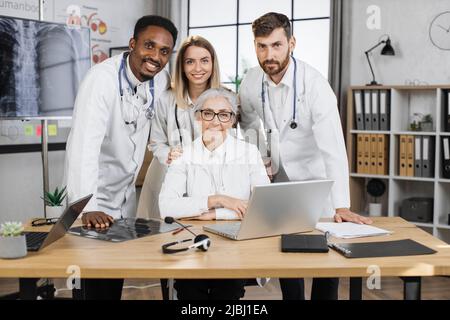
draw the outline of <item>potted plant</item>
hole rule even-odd
[[[422,131],[421,123],[422,125],[423,114],[419,113],[414,113],[412,116],[411,123],[410,121],[410,126],[409,130],[412,131]]]
[[[426,114],[422,119],[421,123],[421,127],[423,131],[429,132],[433,131],[433,120],[431,114]]]
[[[371,179],[367,184],[367,185],[366,189],[368,194],[374,198],[373,202],[369,203],[369,215],[374,217],[378,216],[382,216],[382,204],[377,202],[377,198],[381,197],[385,192],[386,190],[386,186],[384,182],[382,180],[378,179]]]
[[[57,186],[54,192],[46,192],[44,198],[41,198],[44,200],[46,207],[46,218],[59,218],[63,212],[64,210],[63,201],[67,195],[66,191],[66,187],[59,191]]]
[[[246,59],[242,59],[241,63],[241,67],[243,71],[242,75],[237,75],[234,77],[229,76],[228,79],[229,77],[230,82],[234,84],[236,92],[238,92],[242,81],[247,73],[249,69],[250,64]]]
[[[0,258],[10,259],[21,258],[27,256],[27,248],[25,235],[23,235],[23,226],[21,222],[4,222],[0,227]]]

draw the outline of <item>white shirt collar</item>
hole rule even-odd
[[[211,152],[204,146],[201,134],[193,143],[193,163],[202,164],[209,164],[214,163],[219,164],[228,163],[236,158],[236,149],[238,141],[233,136],[228,133],[226,138],[224,142],[217,148]]]
[[[278,84],[275,84],[265,72],[264,75],[264,80],[269,86],[274,87],[278,87],[282,85],[286,86],[290,88],[293,86],[293,82],[294,64],[292,60],[291,56],[289,59],[289,63],[288,68],[286,72],[281,80]]]
[[[190,97],[189,93],[187,93],[186,98],[187,102],[186,100],[188,106],[192,108],[194,105],[194,103]]]
[[[206,157],[206,159],[213,159],[219,161],[224,162],[227,148],[227,144],[229,143],[229,136],[227,135],[224,142],[222,144],[212,151],[211,151],[204,145],[202,139],[201,141],[202,151],[203,153]]]

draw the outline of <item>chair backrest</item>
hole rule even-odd
[[[154,157],[151,162],[146,173],[145,177],[139,196],[136,218],[142,218],[146,219],[153,218],[160,219],[159,204],[159,195],[164,178],[167,170],[165,165],[161,164],[158,159]]]

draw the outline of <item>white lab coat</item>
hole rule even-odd
[[[212,153],[205,148],[201,137],[197,138],[192,144],[184,149],[183,155],[169,166],[159,197],[159,202],[161,217],[171,216],[175,218],[192,217],[200,214],[208,210],[208,196],[218,193],[240,199],[248,200],[253,186],[269,184],[269,180],[258,149],[252,144],[239,140],[229,134],[224,143]],[[229,209],[219,208],[216,212],[216,219],[236,219],[237,215]],[[221,179],[215,179],[212,175],[213,170],[219,170]],[[219,156],[211,157],[214,152],[221,152]]]
[[[194,113],[191,107],[184,109],[178,108],[178,117],[180,125],[180,131],[178,131],[175,118],[175,111],[176,101],[174,92],[171,89],[161,94],[156,104],[156,112],[155,117],[152,121],[152,128],[149,147],[153,154],[153,159],[147,171],[141,191],[137,212],[137,216],[141,218],[160,218],[160,214],[158,202],[161,188],[167,169],[167,161],[170,148],[180,145],[180,133],[183,138],[183,145],[190,145],[195,137],[198,137],[201,133],[200,127],[195,122]],[[193,127],[190,131],[188,127]]]
[[[92,68],[85,77],[79,89],[75,103],[72,128],[68,138],[66,154],[65,173],[69,202],[91,193],[95,194],[83,211],[102,211],[116,218],[125,217],[135,217],[136,210],[135,180],[142,164],[149,135],[151,123],[146,117],[144,108],[139,108],[136,130],[133,125],[126,125],[123,117],[119,91],[118,74],[122,58],[122,54],[108,59]],[[148,82],[143,84],[147,93],[147,104],[167,89],[169,82],[169,75],[164,69],[154,79],[155,97],[150,96]],[[125,89],[129,87],[127,81],[122,77],[122,84]],[[145,101],[142,99],[137,101],[143,106]]]
[[[335,181],[323,212],[323,216],[330,217],[334,215],[336,208],[345,207],[350,207],[348,162],[340,118],[338,113],[336,97],[327,81],[316,69],[297,59],[296,89],[297,93],[297,113],[296,120],[298,125],[296,129],[291,129],[290,124],[293,113],[293,88],[289,90],[285,105],[281,107],[281,125],[278,129],[274,117],[268,104],[267,94],[265,106],[266,129],[272,129],[271,139],[272,143],[271,152],[272,160],[276,168],[281,163],[290,181],[321,179],[330,179]],[[267,77],[261,68],[257,66],[249,70],[242,82],[240,87],[241,115],[241,127],[244,132],[250,129],[261,130],[263,118],[261,91],[262,76]],[[264,156],[265,146],[261,145],[260,149]],[[291,59],[289,68],[293,68],[293,63]]]

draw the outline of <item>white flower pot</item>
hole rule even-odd
[[[0,236],[0,258],[9,259],[21,258],[27,256],[27,250],[25,234],[20,236],[12,237],[6,237]]]
[[[422,131],[428,132],[432,132],[433,130],[433,123],[431,122],[422,122],[421,125]]]
[[[64,211],[64,206],[46,206],[46,217],[49,218],[59,218],[62,214]]]
[[[378,217],[382,216],[382,204],[380,203],[369,203],[369,215],[373,217]]]

